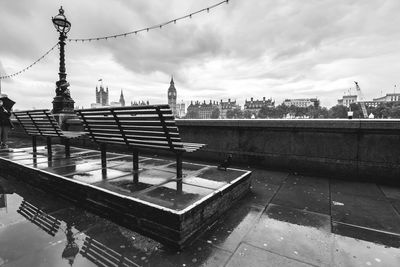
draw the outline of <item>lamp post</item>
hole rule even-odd
[[[67,37],[67,34],[71,28],[71,24],[64,15],[64,11],[62,7],[60,7],[58,16],[52,17],[52,21],[56,29],[60,33],[59,40],[60,57],[59,74],[59,79],[56,83],[56,95],[53,101],[53,114],[74,113],[74,102],[72,99],[68,88],[69,84],[66,79],[65,56],[65,52],[64,48],[65,46],[65,41]]]

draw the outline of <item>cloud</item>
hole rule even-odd
[[[165,101],[170,75],[174,75],[179,97],[188,102],[192,100],[237,98],[240,102],[247,98],[271,97],[280,101],[289,97],[319,97],[325,105],[332,106],[356,78],[362,85],[366,98],[376,97],[382,91],[392,91],[393,85],[398,82],[400,31],[398,31],[400,2],[396,0],[378,1],[351,0],[343,1],[325,0],[291,1],[287,0],[249,1],[231,0],[228,5],[223,5],[207,13],[199,14],[190,19],[178,22],[159,29],[124,38],[88,43],[67,43],[66,50],[67,78],[71,84],[71,93],[80,106],[89,106],[94,100],[94,89],[100,76],[111,89],[117,101],[120,90],[124,89],[126,100],[149,100],[153,103]],[[57,41],[58,35],[51,22],[51,17],[56,15],[61,4],[65,10],[65,14],[72,24],[70,38],[95,37],[120,33],[148,27],[195,11],[218,2],[213,0],[199,1],[192,0],[148,1],[98,0],[95,4],[89,1],[70,0],[66,1],[21,0],[0,2],[0,30],[3,36],[0,45],[0,72],[10,74],[27,66],[40,56]],[[30,84],[37,84],[36,89],[41,98],[32,98],[35,106],[44,105],[47,93],[47,103],[51,103],[54,91],[54,84],[58,77],[58,58],[56,49],[38,66],[21,75],[2,83],[4,89],[15,93],[19,104],[23,105],[25,95],[31,93]]]

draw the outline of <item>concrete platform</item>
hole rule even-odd
[[[60,145],[54,145],[51,159],[47,154],[47,149],[43,146],[39,146],[36,153],[32,153],[32,148],[28,147],[0,150],[0,176],[18,179],[70,200],[81,206],[107,216],[122,225],[151,237],[163,243],[180,249],[191,242],[227,210],[249,191],[251,171],[230,168],[226,171],[220,171],[214,166],[184,162],[183,167],[183,185],[182,192],[176,191],[177,185],[175,171],[175,162],[167,159],[140,157],[139,183],[134,185],[132,169],[133,165],[131,156],[125,154],[107,153],[107,168],[102,170],[100,156],[100,152],[82,148],[71,147],[71,156],[67,159],[64,154],[64,147]]]

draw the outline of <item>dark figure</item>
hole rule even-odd
[[[218,170],[222,170],[227,171],[227,168],[231,165],[232,159],[232,154],[228,154],[227,158],[218,166]]]
[[[8,138],[8,134],[10,130],[13,126],[10,119],[11,113],[10,111],[5,108],[4,108],[2,99],[1,101],[0,99],[0,149],[3,149],[8,148],[7,142]]]

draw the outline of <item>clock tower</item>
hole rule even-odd
[[[171,77],[170,86],[168,90],[168,103],[171,109],[174,116],[177,116],[176,102],[177,98],[177,93],[176,89],[174,85],[173,77]]]

